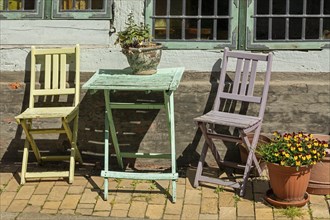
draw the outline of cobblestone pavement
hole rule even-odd
[[[189,168],[182,173],[177,183],[177,201],[174,205],[170,200],[170,181],[145,181],[110,179],[108,201],[103,200],[102,192],[103,179],[97,174],[90,175],[87,169],[76,173],[73,184],[68,184],[66,180],[53,179],[45,180],[29,181],[21,187],[19,183],[19,166],[15,164],[4,169],[0,173],[0,220],[15,219],[62,219],[138,219],[203,219],[207,220],[218,219],[257,219],[290,219],[282,209],[275,209],[268,205],[263,199],[266,191],[269,187],[269,183],[265,177],[260,177],[249,183],[245,198],[238,197],[232,190],[223,188],[215,185],[205,184],[197,188],[192,188],[192,183],[196,169]],[[326,196],[310,195],[310,201],[306,206],[299,209],[300,216],[293,219],[330,219],[329,211],[330,197]]]

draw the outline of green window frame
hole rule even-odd
[[[284,49],[297,50],[330,48],[329,40],[330,38],[330,0],[228,0],[230,5],[228,14],[230,17],[229,32],[229,36],[227,40],[217,40],[211,39],[207,40],[198,38],[193,40],[185,39],[172,39],[169,37],[170,29],[169,20],[174,18],[183,19],[191,18],[183,12],[180,16],[171,14],[171,4],[177,0],[147,0],[146,6],[145,21],[152,28],[154,40],[162,43],[169,49],[215,49],[227,46],[231,48],[246,50],[263,50]],[[165,19],[164,25],[166,32],[166,37],[162,39],[157,38],[155,21],[158,19]],[[195,2],[200,12],[201,2],[208,1],[211,5],[216,1],[225,1],[223,0],[179,0],[184,4],[189,1]],[[157,1],[166,1],[167,5],[161,9],[165,12],[161,15],[155,14]],[[197,14],[196,19],[203,19],[203,15]],[[216,19],[215,15],[211,18]]]
[[[13,20],[18,19],[60,19],[67,20],[76,19],[80,20],[85,19],[103,19],[105,20],[112,19],[112,10],[113,0],[34,0],[34,9],[25,9],[25,2],[32,0],[0,0],[0,19],[9,19]],[[64,9],[60,7],[68,2],[70,3],[70,8]],[[79,9],[75,6],[81,3],[79,2],[84,2],[84,7]],[[16,10],[15,7],[10,8],[9,5],[12,4],[19,5]],[[103,7],[95,7],[93,3],[97,2]]]
[[[190,0],[146,0],[146,4],[145,21],[152,29],[154,40],[157,42],[161,42],[167,49],[216,49],[226,47],[235,48],[237,43],[238,23],[238,0],[228,0],[228,14],[222,14],[217,13],[217,7],[215,7],[217,3],[225,0],[216,0],[212,1],[212,6],[214,11],[208,11],[208,14],[203,14],[201,7],[203,1],[206,3],[211,3],[211,0],[195,0],[191,2],[198,2],[199,8],[197,13],[193,14],[189,14],[186,10],[187,5]],[[187,32],[187,20],[195,20],[196,24],[192,30],[196,32],[196,39],[188,38],[186,40]],[[217,36],[220,34],[216,31],[219,29],[217,25],[220,20],[224,21],[228,21],[225,38],[221,37],[221,39]],[[202,39],[203,29],[203,21],[207,20],[211,22],[210,28],[211,30],[209,34],[210,39]],[[157,38],[156,22],[161,20],[164,21],[164,37],[160,38]],[[171,24],[175,19],[179,25],[178,30],[180,38],[171,39],[171,32],[173,32]],[[156,14],[157,1],[161,1],[166,4],[166,14]],[[180,14],[176,13],[171,13],[171,4],[175,4],[173,2],[181,4]]]

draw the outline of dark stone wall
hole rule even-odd
[[[269,136],[274,130],[285,131],[303,131],[311,133],[319,133],[328,134],[330,130],[329,126],[330,118],[330,73],[273,73],[271,83],[262,132]],[[178,89],[175,93],[175,104],[176,144],[177,162],[179,166],[195,165],[198,160],[203,142],[201,135],[192,119],[211,109],[215,97],[217,86],[217,73],[185,72],[184,76]],[[0,111],[1,115],[0,128],[0,157],[2,162],[9,161],[21,162],[23,145],[25,137],[20,126],[15,123],[14,116],[28,107],[29,87],[29,73],[16,72],[0,73]],[[114,116],[119,140],[123,151],[159,152],[169,152],[167,124],[166,123],[164,110],[114,110]],[[104,113],[104,99],[102,91],[91,95],[82,89],[80,108],[78,142],[84,161],[94,163],[103,163]],[[148,94],[140,93],[116,92],[110,96],[115,100],[137,100],[160,101],[163,97],[161,93],[152,93]],[[64,136],[48,136],[48,140],[40,140],[41,148],[47,151],[50,138],[55,140],[55,144],[51,145],[51,152],[66,151],[68,145]],[[151,160],[136,159],[124,161],[130,166],[169,167],[170,163],[165,160]],[[222,156],[234,160],[239,160],[239,154],[236,146],[230,145],[234,150],[227,151],[228,144],[221,144],[219,151]],[[59,121],[37,121],[36,126],[57,125]],[[82,85],[93,73],[82,73]],[[214,164],[213,158],[208,154],[207,163]],[[111,162],[116,165],[116,160],[112,156]],[[258,80],[256,89],[257,91],[261,82]],[[112,145],[109,150],[114,153]],[[255,111],[252,106],[251,111]]]

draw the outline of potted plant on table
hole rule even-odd
[[[115,42],[115,44],[120,44],[123,53],[127,58],[129,64],[133,71],[133,74],[148,75],[156,73],[158,65],[160,61],[162,52],[162,44],[153,42],[149,26],[142,23],[137,24],[134,20],[133,12],[128,15],[128,19],[126,23],[127,26],[124,30],[117,33],[118,37]]]
[[[266,161],[269,175],[271,189],[267,191],[265,198],[269,203],[276,207],[301,206],[305,205],[308,201],[309,197],[306,191],[310,177],[312,166],[321,160],[326,154],[326,148],[329,146],[327,142],[314,139],[312,135],[301,132],[295,133],[287,133],[281,134],[278,132],[274,132],[274,137],[270,143],[261,146],[256,150],[261,156],[264,161]]]

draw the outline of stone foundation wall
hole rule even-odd
[[[330,130],[329,124],[330,120],[330,73],[290,73],[274,72],[272,78],[262,132],[269,136],[274,130],[285,131],[301,131],[316,133],[328,134]],[[195,164],[198,160],[203,142],[201,135],[192,119],[211,109],[217,88],[216,77],[217,73],[197,72],[185,72],[183,79],[175,95],[176,152],[178,165],[183,166]],[[0,111],[1,115],[0,134],[0,155],[1,161],[10,160],[20,162],[22,157],[23,143],[25,136],[13,118],[28,106],[29,88],[29,72],[7,72],[0,75]],[[169,152],[167,126],[165,122],[165,115],[163,110],[141,111],[132,110],[120,111],[116,110],[114,114],[119,139],[123,150],[135,150],[157,152]],[[103,161],[104,115],[104,108],[103,95],[100,91],[92,95],[82,90],[80,110],[78,141],[84,160],[92,162]],[[154,93],[149,94],[139,93],[114,93],[112,99],[125,100],[140,98],[154,100],[162,100],[162,94]],[[132,166],[136,161],[136,165],[166,167],[170,165],[167,161],[159,160],[150,162],[141,159],[137,161],[132,160],[127,161]],[[67,145],[64,136],[49,136],[49,139],[58,139],[51,151],[66,151]],[[237,149],[228,154],[226,146],[222,145],[219,150],[222,156],[235,159],[239,157]],[[82,73],[82,84],[91,77],[92,73]],[[38,121],[35,125],[40,126],[51,123],[58,124],[58,122],[46,122]],[[206,162],[213,164],[214,162],[210,156]],[[46,141],[40,141],[41,145],[49,143]]]

